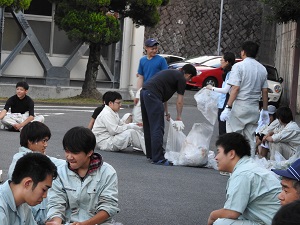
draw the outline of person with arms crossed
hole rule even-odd
[[[13,172],[11,180],[7,180],[4,184],[0,186],[0,225],[18,225],[22,224],[27,225],[36,225],[30,206],[34,206],[41,203],[43,199],[47,197],[47,193],[52,184],[52,180],[57,177],[57,169],[56,167],[47,156],[39,153],[28,153],[19,159],[16,164]]]
[[[93,225],[100,224],[113,225],[112,217],[119,211],[118,206],[118,184],[116,172],[112,166],[102,160],[102,156],[94,151],[96,144],[96,140],[94,135],[90,129],[82,127],[75,127],[67,131],[63,139],[63,145],[67,164],[58,168],[59,177],[53,182],[53,186],[48,197],[48,209],[46,225],[52,225],[69,224],[73,225],[88,224]]]
[[[220,120],[227,121],[226,128],[227,133],[232,132],[237,132],[242,134],[250,141],[251,151],[251,156],[254,157],[255,153],[255,132],[259,118],[259,101],[262,94],[263,103],[262,118],[267,125],[268,123],[269,117],[267,109],[268,103],[268,96],[267,71],[265,67],[254,59],[259,51],[259,45],[251,41],[247,41],[242,44],[241,57],[243,61],[236,63],[232,68],[229,79],[227,83],[232,86],[227,104],[220,116]]]
[[[167,101],[172,97],[175,92],[177,92],[177,99],[176,106],[177,114],[176,121],[173,122],[178,129],[183,129],[184,127],[181,116],[183,107],[183,97],[185,90],[186,82],[196,75],[196,68],[190,64],[186,64],[179,70],[172,70],[170,69],[161,71],[154,75],[148,82],[144,84],[141,93],[141,105],[146,151],[146,157],[155,164],[168,166],[173,164],[164,157],[163,141],[164,131],[164,117],[168,120],[170,119],[170,115],[168,111]]]
[[[280,207],[280,204],[277,197],[281,190],[280,183],[278,179],[269,170],[259,167],[250,157],[250,148],[249,141],[242,135],[238,133],[226,133],[228,134],[221,135],[216,142],[217,150],[217,154],[215,158],[217,162],[218,170],[231,173],[227,183],[226,194],[226,201],[223,208],[211,212],[207,224],[212,225],[270,225],[273,217]]]

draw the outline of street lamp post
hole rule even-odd
[[[223,7],[223,0],[221,0],[220,13],[219,28],[218,42],[217,53],[219,56],[220,54],[220,45],[221,39],[222,23]]]

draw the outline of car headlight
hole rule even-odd
[[[279,93],[283,90],[282,89],[281,85],[275,85],[274,87],[274,91],[277,93]]]

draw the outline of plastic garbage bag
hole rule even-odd
[[[203,88],[195,94],[194,97],[197,103],[197,107],[198,109],[210,123],[210,124],[214,125],[217,119],[218,115],[218,109],[217,104],[220,93],[214,92],[210,90]]]
[[[212,169],[218,170],[217,163],[215,159],[215,155],[214,151],[209,150],[208,155],[208,162],[206,166],[204,167],[210,168],[214,168]]]
[[[174,125],[174,122],[171,118],[170,120],[168,134],[166,146],[166,149],[165,158],[173,162],[178,160],[181,148],[182,148],[182,144],[183,144],[186,138],[186,135],[181,131],[177,131],[173,125]]]

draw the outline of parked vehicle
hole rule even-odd
[[[182,68],[185,64],[193,64],[195,66],[199,66],[204,63],[211,60],[215,59],[220,60],[221,56],[199,56],[201,57],[196,57],[188,59],[185,60],[181,62],[175,63],[169,65],[169,69],[178,69]]]
[[[202,64],[201,66],[196,66],[197,72],[197,76],[193,77],[190,81],[187,81],[187,89],[195,88],[199,88],[207,86],[209,84],[216,87],[221,87],[223,82],[222,75],[223,72],[221,68],[220,59],[214,59]],[[268,91],[269,103],[274,105],[278,107],[279,106],[280,98],[282,94],[282,87],[281,83],[283,82],[283,78],[279,76],[276,68],[270,65],[262,64],[266,67],[268,74]],[[237,62],[241,61],[241,59],[237,59]]]
[[[184,60],[186,59],[183,57],[173,55],[165,54],[158,54],[161,56],[165,58],[167,62],[168,65],[172,63],[179,62],[183,61]]]

